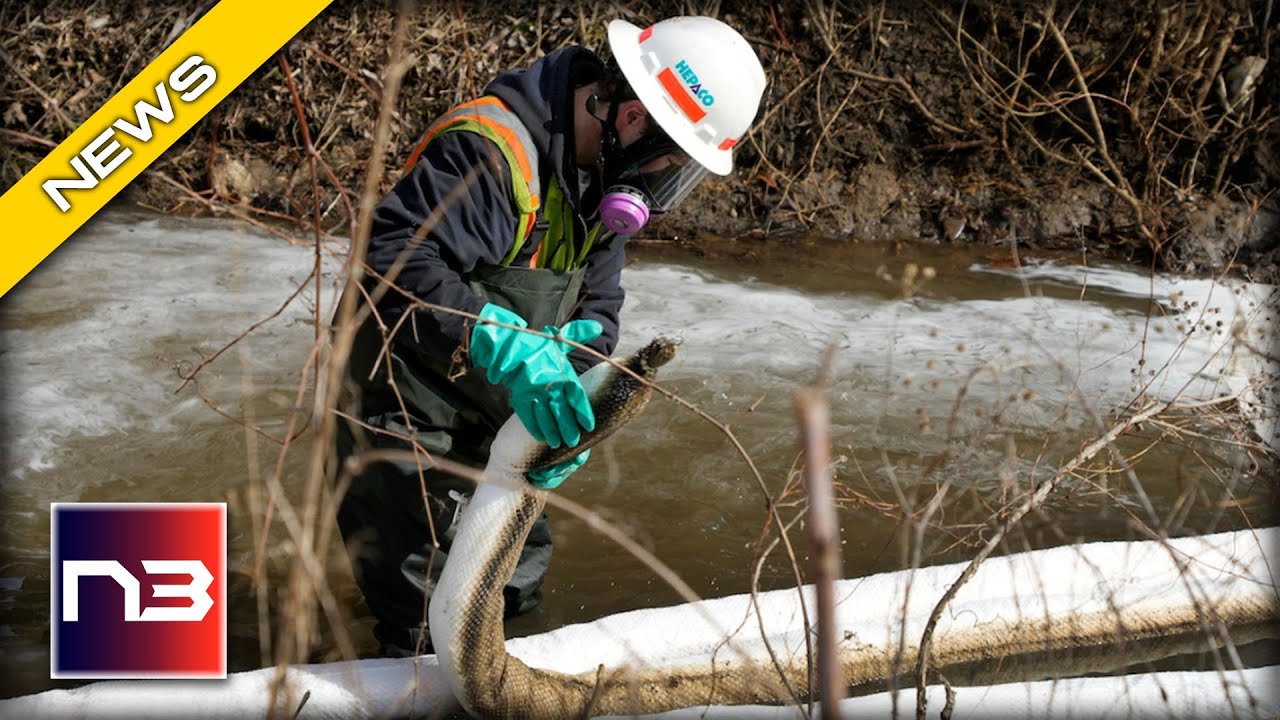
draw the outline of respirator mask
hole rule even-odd
[[[604,230],[620,235],[631,235],[643,228],[651,216],[668,212],[676,207],[707,174],[706,168],[694,161],[650,118],[648,128],[642,137],[625,148],[620,148],[615,125],[618,103],[613,103],[606,121],[602,151],[604,191],[599,207],[599,220]]]

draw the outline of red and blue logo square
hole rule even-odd
[[[226,503],[53,503],[51,509],[51,677],[57,679],[152,678],[225,678],[227,669],[226,560]]]

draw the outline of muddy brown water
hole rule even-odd
[[[846,578],[907,567],[912,553],[903,506],[918,514],[942,484],[948,492],[919,549],[925,565],[971,557],[978,525],[1033,484],[1048,478],[1141,390],[1155,396],[1221,392],[1220,362],[1203,349],[1223,334],[1213,316],[1194,315],[1179,293],[1202,286],[1121,268],[1049,262],[1015,273],[989,249],[805,242],[777,243],[706,242],[698,249],[637,242],[623,280],[628,292],[620,351],[632,350],[658,333],[682,337],[680,355],[663,373],[663,384],[728,426],[749,453],[788,522],[801,511],[798,492],[783,493],[798,458],[792,393],[814,378],[830,345],[831,436],[841,503],[842,563]],[[119,212],[95,219],[1,302],[4,478],[0,491],[0,643],[6,696],[56,687],[49,675],[49,503],[81,501],[230,501],[230,659],[233,671],[260,666],[258,604],[247,578],[254,562],[245,489],[274,468],[277,450],[211,410],[206,400],[276,436],[284,432],[313,335],[314,287],[272,317],[312,267],[313,253],[228,220],[187,220]],[[707,598],[747,591],[767,517],[761,488],[722,430],[661,397],[608,444],[560,492],[622,527]],[[1066,481],[1047,507],[1010,538],[1009,550],[1094,540],[1144,538],[1143,526],[1159,525],[1176,535],[1275,524],[1274,482],[1260,477],[1248,450],[1203,414],[1177,418],[1184,434],[1157,442],[1170,427],[1153,423],[1118,444],[1134,461],[1130,480],[1105,455]],[[679,596],[644,565],[573,517],[552,510],[557,549],[541,608],[509,623],[509,635],[530,634],[628,609],[676,603]],[[347,630],[361,652],[371,651],[370,620],[336,541],[329,551],[328,578],[352,620]],[[1212,667],[1211,655],[1189,643],[1169,656],[1133,653],[1140,667]],[[180,372],[207,358],[255,322],[271,317],[263,326],[202,371],[199,386],[178,392]],[[792,582],[791,566],[776,548],[761,565],[760,586],[770,590]],[[273,588],[282,585],[292,551],[278,522],[268,557]],[[1246,663],[1276,662],[1275,644],[1265,632],[1249,634],[1241,650]],[[286,489],[300,496],[308,438],[284,460]],[[333,657],[332,630],[325,629],[315,658]],[[333,283],[326,278],[320,304],[330,307]],[[903,281],[917,266],[916,285]]]

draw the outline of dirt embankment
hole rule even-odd
[[[810,233],[861,240],[930,240],[1064,248],[1126,257],[1163,268],[1219,271],[1231,268],[1257,278],[1275,278],[1280,260],[1280,142],[1278,113],[1280,10],[1268,2],[1069,3],[1056,6],[1000,0],[970,2],[786,3],[774,0],[745,7],[721,5],[723,19],[742,30],[762,56],[770,81],[757,126],[738,152],[738,173],[700,188],[700,198],[653,226],[656,234]],[[71,0],[59,3],[5,3],[0,9],[6,75],[0,134],[6,146],[0,183],[6,189],[211,5],[179,9],[164,4]],[[272,58],[133,186],[131,198],[173,212],[203,212],[217,208],[310,221],[314,197],[300,119],[281,58]],[[619,15],[639,24],[686,11],[686,3],[640,0],[624,9],[599,3],[424,2],[411,18],[413,65],[399,94],[385,189],[394,182],[406,152],[431,118],[478,93],[492,76],[571,41],[602,49],[606,21]],[[343,234],[367,165],[394,23],[393,3],[337,2],[283,50],[315,145],[323,161],[318,184],[325,229]]]

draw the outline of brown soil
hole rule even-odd
[[[849,240],[968,242],[1118,256],[1163,269],[1237,272],[1263,280],[1280,276],[1279,124],[1277,118],[1280,10],[1268,2],[1167,3],[1165,8],[1087,0],[1053,7],[1003,0],[967,2],[785,3],[774,0],[720,13],[756,45],[771,80],[756,128],[739,150],[736,175],[703,185],[696,200],[652,226],[658,236],[815,234]],[[0,186],[6,189],[209,7],[177,9],[164,4],[71,0],[62,3],[6,2],[0,9],[7,83],[0,101],[0,134],[7,147],[0,168]],[[127,198],[175,213],[225,210],[311,221],[313,198],[299,119],[279,58],[271,59],[134,184]],[[686,11],[687,2],[639,0],[624,10],[600,3],[428,2],[412,14],[415,62],[398,97],[390,166],[381,181],[389,189],[409,148],[431,118],[474,95],[496,74],[569,42],[602,48],[606,20],[621,15],[639,24]],[[367,164],[394,22],[393,3],[336,2],[285,48],[315,145],[334,176],[319,178],[325,230],[343,235]]]

